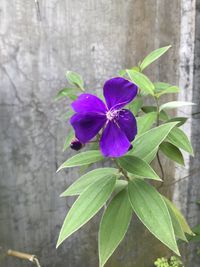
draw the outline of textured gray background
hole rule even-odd
[[[185,4],[196,6],[194,0],[129,0],[125,1],[107,0],[84,0],[40,0],[41,22],[38,17],[34,0],[1,0],[0,5],[0,175],[0,246],[33,253],[39,256],[42,266],[55,267],[98,267],[97,248],[97,233],[99,217],[97,216],[81,230],[70,238],[56,251],[55,246],[60,228],[73,199],[60,199],[59,194],[79,176],[78,170],[74,169],[56,174],[56,170],[60,163],[74,153],[72,152],[61,153],[68,126],[62,118],[65,110],[69,103],[65,102],[55,103],[52,99],[58,90],[66,85],[65,70],[73,70],[81,73],[85,80],[87,89],[91,92],[101,88],[104,81],[117,74],[117,70],[134,65],[150,51],[161,46],[172,44],[173,48],[147,72],[152,79],[178,84],[183,77],[180,67],[193,75],[186,81],[192,84],[194,78],[193,92],[189,91],[196,103],[199,98],[199,29],[191,26],[183,17],[196,16],[196,25],[199,25],[199,9],[185,9]],[[151,267],[154,258],[165,255],[169,252],[144,229],[135,217],[125,240],[109,261],[106,267]],[[195,173],[187,182],[187,189],[182,196],[187,204],[184,210],[193,226],[199,219],[199,211],[194,202],[199,196],[199,176]],[[187,127],[192,127],[192,138],[197,156],[191,163],[191,170],[199,164],[199,130],[198,121],[199,115],[195,115]],[[0,262],[1,267],[18,267],[31,265],[11,258]],[[199,259],[196,255],[196,247],[191,247],[192,256],[187,265],[194,267],[199,266]],[[167,177],[174,177],[174,167],[168,161],[164,161]],[[183,26],[187,34],[186,51],[180,52]],[[192,66],[188,63],[193,54],[187,53],[187,47],[195,53],[194,75]],[[163,187],[166,194],[171,195],[173,188],[167,184]],[[181,191],[176,198],[181,203]],[[185,91],[188,85],[182,82]],[[196,41],[192,42],[195,34]]]

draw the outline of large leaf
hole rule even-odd
[[[144,115],[137,118],[137,122],[138,134],[139,135],[145,132],[150,129],[153,124],[156,120],[157,116],[157,113],[155,112],[152,112],[148,113]]]
[[[175,234],[176,237],[182,240],[187,242],[187,239],[185,235],[181,225],[174,210],[171,205],[167,198],[163,197],[164,200],[168,209],[169,213],[171,217],[172,222]]]
[[[67,168],[72,167],[85,165],[96,162],[104,159],[103,158],[103,157],[99,150],[93,150],[91,151],[83,152],[76,155],[70,158],[66,161],[58,168],[57,172],[64,168]]]
[[[134,156],[125,156],[120,158],[119,157],[118,161],[122,168],[123,168],[127,171],[137,176],[144,177],[142,178],[147,178],[161,181],[161,179],[159,177],[151,167],[150,165],[143,160]]]
[[[153,51],[148,55],[147,55],[139,66],[142,71],[148,66],[152,63],[157,59],[163,55],[171,46],[170,44],[169,46],[167,46],[157,49]]]
[[[160,145],[160,149],[163,153],[164,154],[169,158],[174,161],[180,164],[180,165],[184,165],[184,160],[183,156],[181,152],[177,147],[172,144],[168,142],[164,142]]]
[[[180,128],[174,127],[172,131],[169,134],[167,138],[168,141],[179,148],[180,148],[184,150],[190,154],[193,155],[193,149],[191,144],[187,136],[186,135]]]
[[[180,211],[178,209],[170,200],[163,196],[162,196],[168,207],[169,207],[173,210],[173,214],[174,213],[182,228],[183,232],[188,234],[190,235],[194,235],[191,229],[186,221],[184,217]]]
[[[148,77],[141,73],[137,71],[133,70],[127,70],[127,73],[132,81],[134,83],[143,91],[148,94],[149,94],[153,95],[154,93],[154,86],[152,82],[150,81]]]
[[[116,179],[116,175],[108,177],[104,177],[103,179],[99,180],[92,184],[85,190],[83,192],[75,202],[68,213],[65,219],[58,238],[57,247],[67,238],[81,227],[86,223],[98,212],[108,199],[113,191],[115,185]]]
[[[112,175],[117,175],[118,171],[119,173],[118,169],[112,168],[98,168],[87,173],[82,176],[77,180],[65,191],[61,194],[61,197],[67,196],[78,195],[82,193],[86,188],[97,181],[106,177],[110,177]]]
[[[151,154],[149,154],[142,159],[148,163],[151,163],[156,156],[158,151],[158,147],[157,147],[153,150],[151,150],[153,151],[149,153]]]
[[[106,262],[118,246],[124,237],[128,229],[131,219],[132,213],[132,209],[130,205],[128,197],[127,190],[123,190],[115,196],[110,203],[103,215],[100,226],[99,235],[99,249],[100,267],[103,267]]]
[[[74,133],[73,128],[70,128],[67,136],[63,147],[63,151],[65,151],[70,145],[71,141],[74,136]]]
[[[195,105],[195,103],[180,101],[171,101],[173,102],[169,102],[164,104],[160,106],[159,110],[162,111],[160,110],[165,110],[177,108],[185,106]]]
[[[150,232],[154,235],[162,242],[178,255],[180,255],[176,242],[173,228],[171,218],[169,214],[168,210],[164,201],[160,194],[157,192],[155,188],[145,182],[141,179],[134,179],[129,182],[128,189],[129,197],[131,205],[133,209],[137,215],[144,225],[148,228]]]
[[[78,73],[71,71],[67,71],[66,74],[67,79],[70,84],[74,85],[83,91],[84,91],[84,83],[82,78]]]
[[[152,153],[152,151],[156,149],[163,141],[168,135],[169,133],[177,123],[178,122],[170,122],[172,123],[167,123],[160,126],[154,128],[146,132],[135,139],[132,143],[133,147],[129,154],[132,155],[136,156],[142,159],[146,157],[150,154]]]

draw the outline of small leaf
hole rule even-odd
[[[142,159],[146,157],[150,154],[152,153],[152,151],[156,149],[163,141],[168,135],[170,131],[174,128],[177,123],[178,122],[172,122],[170,123],[164,124],[154,128],[146,132],[135,139],[132,143],[133,147],[131,151],[127,154],[129,155],[133,155]]]
[[[163,55],[163,54],[167,52],[167,50],[172,46],[170,45],[168,46],[167,46],[157,49],[153,51],[148,55],[146,56],[140,65],[141,66],[139,66],[142,71],[148,66],[152,63],[157,59]]]
[[[59,91],[54,99],[55,100],[57,101],[58,100],[62,99],[63,97],[67,97],[72,100],[76,100],[77,99],[77,95],[74,93],[76,93],[76,89],[74,88],[63,88],[63,89]]]
[[[172,222],[175,234],[175,236],[182,240],[187,242],[187,239],[185,235],[181,225],[174,210],[171,205],[167,198],[163,197],[164,200],[168,209]]]
[[[84,91],[84,83],[82,78],[78,73],[70,71],[67,71],[66,73],[66,77],[68,81],[71,85],[74,85],[79,88],[83,91]]]
[[[175,126],[179,127],[183,125],[187,120],[189,118],[185,117],[175,117],[171,119],[165,122],[168,122],[166,123],[171,122],[176,122],[174,121],[180,122]]]
[[[99,180],[92,184],[85,190],[83,192],[75,202],[68,213],[65,219],[58,238],[57,247],[67,238],[81,227],[86,223],[98,212],[108,199],[113,191],[115,184],[116,180],[116,176],[111,175],[110,177],[104,177],[103,179]]]
[[[142,97],[138,96],[137,98],[128,105],[128,109],[136,116],[137,115],[139,111],[142,106],[143,102]]]
[[[152,112],[148,113],[144,115],[137,118],[137,122],[138,134],[139,135],[145,132],[151,128],[153,124],[156,120],[157,116],[157,113],[155,112]]]
[[[114,168],[98,168],[87,173],[82,176],[77,180],[65,191],[60,195],[61,197],[77,195],[81,194],[85,189],[93,183],[97,181],[106,177],[110,177],[110,175],[116,175],[117,178],[117,176],[118,170]]]
[[[154,95],[154,88],[155,90],[153,83],[150,81],[148,77],[141,73],[137,71],[133,70],[127,70],[127,74],[128,74],[132,82],[136,84],[141,90],[148,94]]]
[[[64,168],[74,167],[76,166],[80,166],[96,162],[104,159],[100,151],[96,150],[90,150],[92,151],[83,152],[76,155],[70,158],[66,161],[58,168],[57,172]]]
[[[169,134],[167,137],[167,141],[168,141],[179,148],[184,150],[189,153],[189,154],[194,155],[193,153],[193,149],[191,144],[187,136],[186,135],[180,128],[174,127],[174,128]]]
[[[63,153],[70,145],[71,141],[74,136],[74,132],[72,128],[70,128],[67,136],[63,147]]]
[[[153,106],[144,106],[141,108],[144,113],[157,112],[157,107]],[[165,121],[169,120],[169,118],[167,114],[164,110],[162,110],[159,115],[160,120]]]
[[[103,267],[104,265],[123,239],[128,229],[131,219],[132,213],[132,209],[129,202],[127,191],[123,190],[115,196],[112,200],[104,213],[100,224],[99,237],[99,249],[100,267]]]
[[[160,110],[164,110],[168,109],[167,110],[181,107],[185,106],[196,105],[195,103],[180,101],[173,101],[171,102],[166,103],[162,105],[161,105],[159,110],[162,111]]]
[[[134,156],[125,156],[118,159],[119,164],[127,171],[137,176],[144,177],[142,178],[147,178],[156,180],[161,181],[160,177],[158,176],[148,163],[147,163],[141,159]]]
[[[181,226],[183,231],[185,232],[183,233],[186,233],[190,235],[194,235],[193,232],[186,221],[184,217],[180,211],[178,209],[170,200],[163,196],[162,196],[164,200],[167,205],[168,206],[172,209]]]
[[[145,182],[141,179],[134,179],[129,182],[128,189],[129,197],[131,205],[133,209],[137,215],[144,225],[148,228],[150,232],[154,235],[162,242],[178,255],[180,255],[176,242],[173,228],[171,218],[165,203],[163,199],[153,186]]]
[[[183,156],[181,152],[177,147],[172,144],[168,142],[164,142],[160,145],[160,149],[167,157],[176,162],[179,164],[184,166],[184,160]]]
[[[120,76],[125,77],[126,75],[126,70],[124,69],[122,70],[120,70],[119,73]]]
[[[156,83],[154,83],[155,89],[155,95],[158,99],[161,95],[172,93],[177,93],[181,90],[176,86],[173,86],[169,84],[160,82]]]

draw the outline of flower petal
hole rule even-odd
[[[104,115],[100,115],[96,113],[77,113],[71,117],[70,122],[74,129],[76,138],[82,142],[83,143],[85,143],[92,139],[93,137],[97,135],[97,134],[104,125],[106,122],[106,116]]]
[[[106,111],[106,107],[103,101],[94,95],[90,94],[82,94],[78,97],[79,98],[72,103],[72,108],[73,108],[75,112],[81,113],[92,112],[101,113],[105,113]]]
[[[119,126],[125,133],[129,141],[132,142],[134,139],[137,133],[137,125],[136,120],[134,116],[130,111],[126,109],[122,109],[119,113],[118,117],[116,119],[117,123]]]
[[[105,82],[103,90],[104,90],[104,96],[106,100],[107,105],[109,109],[112,108],[112,107],[117,109],[122,107],[124,106],[133,100],[133,99],[137,94],[138,88],[136,85],[121,77],[115,77],[117,78],[113,78]]]
[[[103,132],[100,142],[100,146],[102,153],[105,157],[119,157],[124,155],[128,150],[131,144],[125,134],[114,121],[109,121],[104,131]]]

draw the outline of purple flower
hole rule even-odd
[[[100,148],[104,157],[119,157],[125,154],[129,149],[131,145],[131,141],[133,141],[137,133],[137,129],[136,120],[132,113],[127,109],[123,109],[123,107],[134,99],[137,93],[138,89],[136,85],[121,77],[117,77],[106,81],[103,88],[106,105],[104,103],[101,99],[91,94],[81,94],[76,101],[72,102],[72,107],[76,113],[72,116],[70,121],[75,131],[75,136],[82,143],[86,143],[98,134],[101,129],[103,129],[100,141]]]

